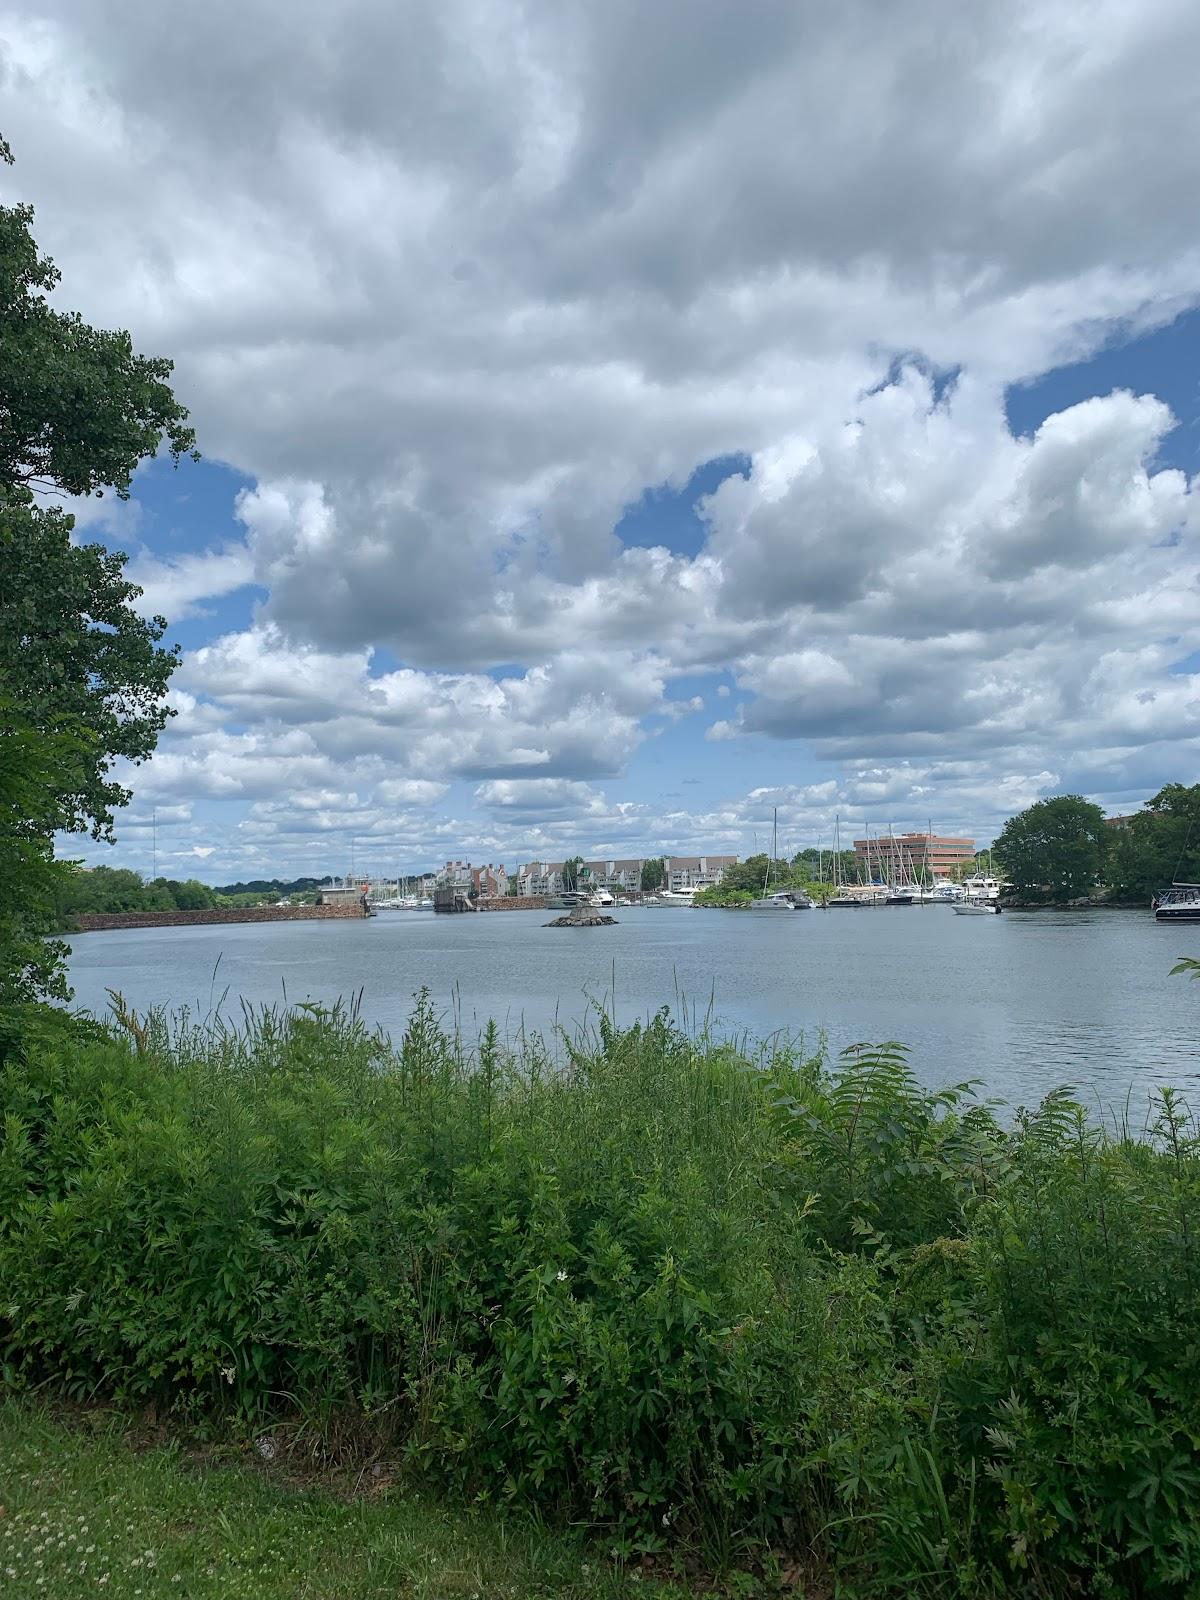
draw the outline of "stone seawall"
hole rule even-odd
[[[476,908],[481,911],[504,911],[545,910],[547,902],[545,896],[504,896],[506,897],[480,898]]]
[[[362,919],[364,914],[360,904],[346,904],[276,907],[224,908],[167,912],[139,912],[100,914],[78,914],[73,918],[74,932],[99,931],[127,928],[135,929],[239,923],[260,923],[291,920],[329,920]]]

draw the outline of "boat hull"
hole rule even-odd
[[[1187,922],[1200,923],[1200,903],[1176,906],[1163,906],[1158,908],[1155,913],[1155,920],[1159,922]]]

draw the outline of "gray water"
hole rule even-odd
[[[691,1021],[761,1038],[782,1031],[838,1049],[859,1041],[903,1040],[921,1080],[934,1087],[972,1077],[1010,1105],[1031,1104],[1055,1084],[1070,1083],[1103,1104],[1144,1108],[1148,1092],[1161,1083],[1180,1086],[1200,1112],[1200,984],[1167,974],[1179,955],[1200,956],[1200,925],[1161,927],[1146,911],[1042,912],[969,919],[935,906],[873,910],[761,914],[674,909],[618,909],[615,928],[547,930],[542,912],[441,916],[417,912],[383,913],[370,920],[291,922],[100,932],[75,937],[70,967],[77,1005],[103,1014],[111,987],[140,1011],[153,1005],[237,1017],[239,997],[254,1003],[312,999],[328,1003],[361,990],[364,1019],[399,1036],[418,988],[427,985],[440,1009],[472,1036],[492,1016],[507,1035],[581,1021],[593,1000],[629,1021],[668,1005]]]

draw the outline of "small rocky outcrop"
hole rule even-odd
[[[610,925],[617,925],[617,919],[603,914],[588,905],[575,906],[567,915],[554,919],[543,925],[547,927],[588,927]]]

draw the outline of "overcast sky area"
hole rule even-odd
[[[0,9],[0,126],[17,158],[3,192],[36,204],[35,235],[64,273],[56,301],[171,358],[205,461],[143,468],[130,502],[80,506],[79,533],[127,550],[148,611],[165,613],[182,652],[171,723],[110,848],[72,840],[71,854],[148,871],[155,809],[158,871],[216,882],[362,867],[387,873],[441,862],[750,850],[768,839],[773,807],[791,849],[889,823],[990,839],[1011,812],[1052,793],[1082,792],[1114,812],[1131,810],[1167,781],[1196,782],[1200,737],[1200,211],[1200,8],[1189,0],[1060,0],[575,3],[211,0],[183,11],[146,0],[42,0]]]

